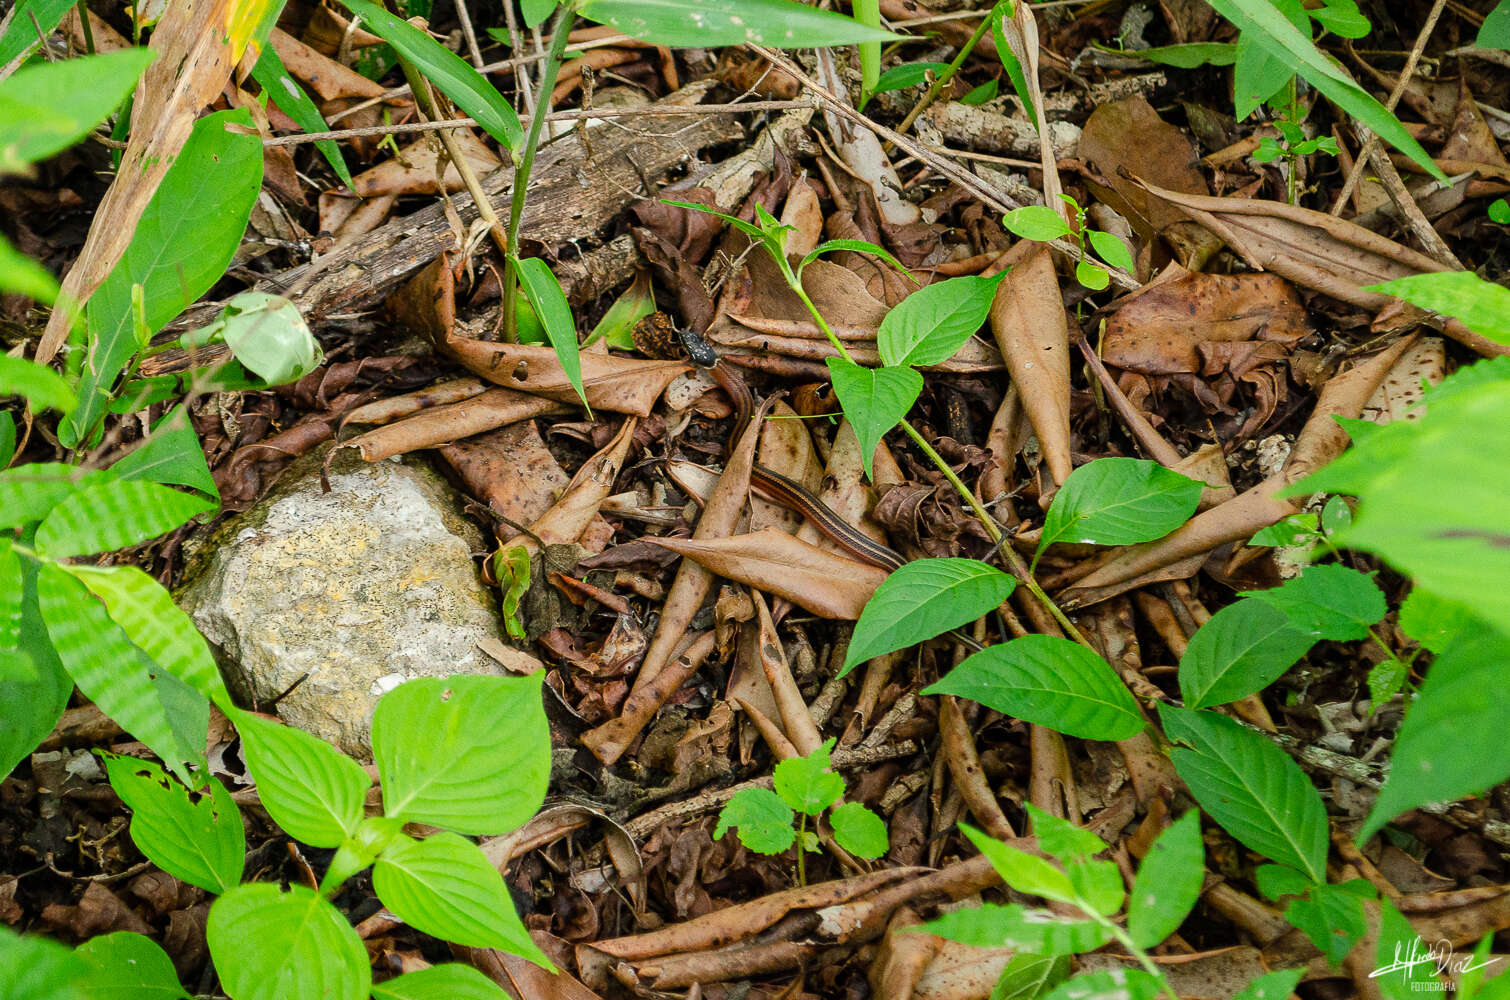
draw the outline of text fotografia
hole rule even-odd
[[[1450,992],[1456,989],[1457,980],[1462,976],[1500,961],[1497,957],[1475,964],[1472,955],[1456,955],[1450,942],[1443,938],[1428,947],[1418,935],[1410,943],[1395,943],[1393,961],[1372,971],[1369,978],[1377,978],[1397,972],[1409,985],[1412,992]],[[1418,966],[1433,966],[1432,979],[1419,978],[1414,973]]]

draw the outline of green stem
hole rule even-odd
[[[797,872],[797,881],[799,887],[806,885],[805,870],[805,855],[806,851],[805,840],[805,833],[806,813],[799,813],[799,822],[796,846],[797,854],[796,858]]]
[[[1115,940],[1136,958],[1145,971],[1159,980],[1164,994],[1171,1000],[1180,1000],[1179,996],[1163,972],[1145,951],[1134,943],[1129,934],[1120,926],[1106,918],[1095,914],[1082,905],[1081,909],[1091,915],[1096,921],[1109,930]]]
[[[959,50],[954,58],[943,71],[938,74],[923,96],[899,125],[897,131],[906,134],[919,116],[935,101],[942,90],[951,80],[966,59],[989,29],[996,12],[994,6],[982,20],[969,39]]]
[[[86,0],[78,0],[77,10],[84,39],[87,54],[93,55],[97,52]]]
[[[799,279],[788,271],[789,278],[788,285],[799,297],[813,317],[817,325],[841,357],[852,364],[856,363],[842,342],[833,331],[803,288]]]
[[[511,207],[507,235],[507,247],[502,295],[503,333],[505,342],[516,341],[516,314],[518,290],[517,268],[519,231],[526,202],[528,184],[544,123],[550,109],[550,98],[565,51],[575,14],[573,5],[563,4],[553,24],[551,42],[540,80],[540,97],[513,175]]]

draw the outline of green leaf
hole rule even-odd
[[[632,331],[638,320],[654,312],[655,305],[647,273],[642,271],[625,291],[613,302],[587,338],[589,344],[602,339],[606,340],[609,347],[624,350],[634,350]]]
[[[40,523],[35,538],[37,552],[55,559],[120,549],[154,538],[215,507],[215,503],[202,497],[148,482],[106,480],[86,487],[67,497]]]
[[[342,0],[345,6],[359,16],[367,28],[387,42],[428,81],[440,90],[496,140],[513,153],[519,153],[524,143],[524,134],[516,113],[494,86],[465,61],[423,32],[369,0]]]
[[[1484,627],[1469,606],[1457,602],[1444,600],[1419,587],[1414,587],[1401,605],[1399,612],[1399,627],[1405,634],[1433,653],[1443,653],[1464,633]]]
[[[78,390],[81,403],[60,427],[60,439],[69,447],[76,446],[104,412],[117,377],[139,347],[133,323],[132,285],[142,284],[146,327],[154,334],[223,277],[244,233],[262,182],[263,150],[246,109],[212,113],[196,122],[189,137],[145,209],[124,255],[86,304],[90,341]],[[235,124],[252,134],[228,131]]]
[[[1349,641],[1367,638],[1371,627],[1383,618],[1387,610],[1385,597],[1371,576],[1340,564],[1311,565],[1298,577],[1272,589],[1242,592],[1242,596],[1260,601],[1282,612],[1292,627],[1314,640]]]
[[[1043,635],[1031,635],[989,647],[965,659],[942,679],[925,689],[923,694],[949,694],[965,697],[1011,716],[1080,738],[1112,741],[1130,738],[1143,730],[1145,722],[1135,701],[1108,664],[1094,653],[1066,639]]]
[[[1510,201],[1505,198],[1498,198],[1491,202],[1487,208],[1486,213],[1490,220],[1502,225],[1510,225]],[[0,272],[3,272],[3,267],[0,267]]]
[[[1025,808],[1031,820],[1033,834],[1037,837],[1041,849],[1047,854],[1063,863],[1080,861],[1107,850],[1109,846],[1098,836],[1060,817],[1055,816],[1029,803],[1025,803]]]
[[[1510,776],[1510,742],[1504,738],[1505,715],[1499,695],[1503,687],[1504,664],[1510,661],[1510,636],[1487,629],[1460,638],[1433,662],[1395,737],[1390,771],[1371,812],[1357,836],[1357,843],[1363,844],[1389,820],[1406,811],[1430,802],[1450,801],[1491,788]]]
[[[5,467],[14,459],[16,447],[16,431],[15,422],[11,411],[0,411],[0,470]]]
[[[1120,870],[1115,862],[1108,860],[1092,860],[1066,865],[1066,872],[1080,899],[1082,908],[1086,911],[1107,918],[1121,909],[1125,896]]]
[[[58,282],[46,268],[13,247],[4,237],[0,235],[0,291],[15,293],[30,298],[43,305],[52,305],[60,291]]]
[[[178,879],[216,894],[223,893],[241,882],[246,845],[241,816],[228,791],[212,776],[207,781],[208,793],[190,791],[153,762],[102,752],[98,753],[105,765],[111,785],[132,813],[130,832],[133,841],[149,860]]]
[[[33,463],[0,471],[0,529],[13,528],[40,520],[83,485],[105,481],[109,476],[100,472],[89,472],[64,463]]]
[[[1313,86],[1349,114],[1359,119],[1383,139],[1403,152],[1440,182],[1447,183],[1447,178],[1399,121],[1340,68],[1319,51],[1311,40],[1301,33],[1270,0],[1210,0],[1212,7],[1239,28],[1243,39],[1251,38],[1274,58],[1287,62]]]
[[[1057,492],[1046,516],[1039,546],[1040,553],[1056,541],[1109,545],[1127,545],[1159,538],[1180,526],[1194,514],[1202,491],[1202,484],[1151,461],[1126,458],[1100,458],[1075,469]]]
[[[1356,39],[1363,38],[1371,32],[1372,26],[1353,0],[1325,0],[1324,6],[1306,11],[1311,17],[1324,28],[1341,37]]]
[[[1077,281],[1083,286],[1094,291],[1104,290],[1109,284],[1109,274],[1106,269],[1086,259],[1076,262],[1075,272]]]
[[[1292,515],[1254,534],[1247,544],[1251,546],[1267,546],[1286,547],[1296,545],[1318,531],[1318,516],[1310,513]]]
[[[37,602],[37,562],[24,560],[21,567],[19,643],[15,653],[26,657],[29,668],[23,677],[0,668],[0,779],[7,775],[36,748],[37,744],[52,731],[65,708],[74,687],[72,679],[65,672],[49,639]]]
[[[1014,92],[1022,106],[1026,118],[1037,131],[1038,117],[1023,67],[1023,60],[1019,52],[1023,42],[1020,32],[1014,24],[1009,38],[1006,31],[1006,19],[1012,15],[1013,4],[1009,2],[999,2],[992,8],[991,29],[994,43],[999,59],[1012,85]]]
[[[845,802],[834,808],[829,817],[835,839],[839,846],[850,853],[862,858],[875,859],[882,857],[890,847],[886,822],[877,814],[858,802]]]
[[[77,404],[77,397],[63,378],[50,368],[22,358],[0,355],[0,397],[18,395],[26,398],[34,411],[53,409],[65,414]]]
[[[917,281],[908,269],[893,255],[882,247],[868,241],[853,239],[836,239],[820,243],[802,259],[795,272],[800,275],[807,265],[825,254],[842,250],[848,250],[878,256],[910,279]]]
[[[1243,990],[1235,996],[1233,1000],[1284,1000],[1291,995],[1305,971],[1304,967],[1274,971],[1257,977]]]
[[[1195,42],[1169,45],[1125,52],[1098,45],[1104,51],[1115,51],[1119,54],[1148,60],[1160,64],[1189,69],[1203,65],[1220,66],[1232,65],[1237,59],[1237,47],[1234,43]]]
[[[774,769],[773,781],[775,792],[793,810],[813,816],[818,815],[844,795],[844,783],[842,777],[830,770],[830,753],[836,741],[831,738],[805,757],[793,757],[778,762]]]
[[[283,893],[274,885],[260,883],[238,886],[220,897],[211,907],[206,928],[207,942],[224,990],[232,1000],[287,1000],[294,997],[327,1000],[366,1000],[371,986],[370,966],[363,943],[345,917],[334,906],[309,889],[295,884]]]
[[[1265,602],[1248,598],[1222,608],[1197,630],[1180,660],[1178,678],[1182,696],[1189,708],[1199,708],[1232,702],[1261,690],[1280,677],[1311,648],[1315,639],[1295,627],[1285,613]]]
[[[1153,842],[1138,871],[1128,902],[1127,927],[1134,944],[1149,950],[1176,932],[1198,900],[1204,879],[1204,852],[1198,810],[1192,809],[1162,832]]]
[[[1115,267],[1131,272],[1135,267],[1135,261],[1126,243],[1119,238],[1109,233],[1087,229],[1087,238],[1095,252],[1103,260]]]
[[[1510,343],[1510,288],[1485,280],[1472,272],[1457,271],[1418,274],[1366,287],[1365,291],[1396,296],[1418,307],[1449,317],[1455,317],[1476,332],[1501,343]]]
[[[124,631],[128,639],[159,665],[224,710],[232,704],[211,651],[191,620],[174,602],[167,590],[141,570],[133,566],[100,566],[71,565],[63,567],[101,600],[110,616]]]
[[[1273,55],[1245,32],[1236,42],[1236,60],[1234,66],[1234,115],[1239,120],[1246,120],[1261,106],[1285,94],[1295,74],[1293,65]],[[1276,7],[1293,23],[1298,22],[1297,29],[1309,34],[1309,21],[1296,0],[1284,0]]]
[[[570,383],[590,412],[583,387],[578,343],[574,317],[558,280],[545,261],[539,258],[528,258],[517,261],[517,271],[521,286],[529,302],[542,323],[546,333]]]
[[[262,47],[251,74],[268,97],[307,133],[326,132],[329,127],[316,105],[288,72],[273,46],[267,45]],[[321,140],[314,144],[329,164],[340,181],[350,189],[355,186],[339,146],[334,140]]]
[[[190,996],[180,985],[171,960],[163,949],[152,940],[139,933],[120,931],[93,937],[79,945],[75,953],[89,967],[89,983],[92,1000],[177,1000]]]
[[[880,325],[877,340],[883,362],[890,367],[908,365],[923,367],[939,364],[953,357],[969,338],[977,332],[985,321],[999,284],[1007,272],[1003,271],[992,277],[961,276],[934,283],[914,292],[886,314]]]
[[[269,385],[279,385],[295,381],[316,369],[324,360],[323,352],[294,304],[283,297],[260,292],[243,292],[231,299],[212,324],[184,335],[179,342],[187,349],[223,341],[239,362]]]
[[[118,480],[141,480],[167,485],[183,485],[219,499],[218,490],[194,431],[188,426],[184,409],[180,407],[164,418],[146,441],[110,466],[109,472]]]
[[[372,749],[380,772],[386,814],[470,834],[499,834],[512,831],[532,817],[543,802],[549,777],[551,738],[541,699],[542,672],[526,677],[492,677],[465,675],[411,680],[383,696],[376,708],[372,724]],[[428,734],[425,740],[413,739],[415,733]]]
[[[874,86],[870,88],[872,93],[880,93],[905,89],[925,83],[929,73],[937,75],[948,67],[948,62],[921,61],[899,64],[880,74]]]
[[[1476,37],[1475,47],[1510,50],[1510,0],[1501,0],[1485,18]]]
[[[813,48],[873,41],[893,41],[901,37],[888,31],[870,27],[844,16],[786,0],[583,0],[577,12],[588,20],[610,25],[637,39],[661,46],[709,48],[754,43],[779,48]]]
[[[1380,901],[1380,918],[1374,975],[1380,994],[1387,1000],[1409,1000],[1441,991],[1441,984],[1434,974],[1436,963],[1425,954],[1425,945],[1408,919],[1401,915],[1390,899]]]
[[[916,644],[973,621],[1002,605],[1015,588],[1016,580],[1001,571],[978,560],[959,558],[927,558],[910,561],[890,574],[867,603],[855,627],[839,677],[869,659]]]
[[[508,995],[494,982],[475,968],[457,963],[448,963],[404,974],[372,987],[372,996],[377,1000],[508,1000]]]
[[[520,6],[526,28],[533,28],[542,23],[555,9],[558,5],[558,0],[521,0]]]
[[[1324,881],[1328,836],[1326,813],[1319,794],[1293,760],[1261,734],[1222,715],[1161,704],[1158,711],[1169,739],[1186,745],[1170,751],[1177,771],[1203,809],[1230,834],[1251,849],[1275,861],[1295,867],[1314,881]]]
[[[233,710],[229,714],[241,737],[245,758],[263,804],[274,821],[293,838],[315,847],[336,847],[356,830],[363,817],[364,798],[371,781],[363,767],[311,734],[258,717],[248,712]]]
[[[1073,903],[1075,896],[1074,888],[1066,874],[1047,860],[1009,846],[961,821],[959,828],[985,856],[1007,884],[1022,893],[1038,896],[1058,902]]]
[[[14,550],[11,538],[0,534],[0,650],[14,650],[20,640],[23,590],[21,561]]]
[[[958,103],[967,106],[979,106],[997,97],[999,86],[997,80],[993,78],[973,88],[962,97],[958,99]]]
[[[661,203],[671,206],[699,212],[717,217],[752,239],[758,241],[762,240],[766,234],[761,228],[746,221],[736,217],[711,208],[704,204],[667,199],[661,199]]]
[[[94,1000],[94,991],[88,988],[88,966],[80,957],[56,941],[33,935],[19,936],[4,925],[0,925],[0,992],[8,1000]]]
[[[924,932],[973,947],[993,948],[1010,947],[1035,954],[1066,955],[1093,951],[1105,945],[1112,937],[1107,927],[1088,920],[1063,919],[1041,910],[1030,910],[1019,904],[984,903],[978,906],[952,911],[909,929]]]
[[[1363,905],[1364,899],[1376,897],[1378,891],[1362,879],[1337,885],[1323,883],[1309,886],[1307,894],[1290,902],[1284,913],[1286,920],[1299,929],[1323,952],[1334,966],[1339,966],[1368,928]]]
[[[775,792],[762,788],[745,788],[733,795],[721,809],[714,835],[714,840],[720,840],[730,828],[737,828],[738,839],[748,849],[767,855],[779,854],[790,848],[795,842],[794,820],[796,814]]]
[[[34,51],[42,41],[56,29],[65,13],[76,5],[72,0],[19,0],[12,9],[8,27],[0,38],[0,68],[6,67],[17,59]]]
[[[923,377],[911,368],[890,368],[868,369],[841,358],[826,358],[835,392],[843,410],[857,436],[867,477],[872,475],[873,456],[877,446],[885,435],[903,420],[923,388]]]
[[[1069,224],[1057,210],[1046,206],[1023,206],[1007,213],[1003,219],[1003,224],[1007,230],[1021,238],[1036,241],[1048,241],[1070,235],[1072,230]]]
[[[77,143],[124,100],[156,53],[144,48],[130,48],[106,54],[79,57],[57,62],[41,62],[21,69],[0,83],[0,175],[19,172],[29,163],[43,160]],[[28,19],[17,18],[11,26],[31,27]]]
[[[528,935],[499,872],[476,845],[455,833],[442,832],[422,840],[400,835],[378,858],[373,869],[373,886],[384,906],[419,931],[469,947],[494,948],[523,957],[553,972],[555,968]]]
[[[1048,994],[1042,1000],[1152,1000],[1161,993],[1163,988],[1160,979],[1141,969],[1125,968],[1097,970],[1075,976],[1061,984]]]
[[[1047,992],[1067,977],[1072,967],[1072,959],[1068,954],[1050,955],[1036,955],[1019,951],[1010,958],[990,996],[990,1000],[1031,1000]]]
[[[190,781],[182,763],[188,761],[203,769],[209,706],[203,697],[149,659],[108,616],[102,604],[60,566],[46,562],[40,566],[37,584],[38,603],[56,654],[81,691],[104,712],[159,756],[180,779]]]

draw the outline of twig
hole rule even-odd
[[[623,108],[604,108],[589,110],[574,109],[552,112],[546,116],[546,121],[572,121],[599,118],[702,116],[724,113],[774,111],[814,107],[811,100],[786,101],[776,100],[738,103],[683,106],[661,106],[651,105]],[[465,117],[450,119],[405,123],[271,137],[263,140],[264,146],[294,145],[327,140],[339,140],[363,136],[418,133],[477,125],[475,119]],[[534,116],[524,115],[521,119],[522,124],[529,124]]]
[[[478,45],[476,36],[467,5],[466,0],[456,0],[454,7],[474,66],[480,69],[484,64]]]

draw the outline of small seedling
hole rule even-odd
[[[860,803],[848,802],[837,805],[844,793],[844,779],[830,769],[830,754],[836,741],[831,738],[806,757],[795,757],[779,762],[774,769],[773,791],[762,788],[742,789],[724,805],[713,838],[718,841],[733,826],[742,845],[761,854],[780,854],[798,843],[797,872],[798,884],[806,884],[804,854],[820,850],[819,837],[808,825],[828,810],[835,843],[841,848],[862,858],[873,859],[882,856],[889,847],[886,825],[878,815]]]
[[[1047,241],[1065,237],[1073,238],[1081,252],[1074,272],[1079,283],[1092,290],[1103,290],[1109,285],[1109,274],[1106,268],[1094,262],[1088,255],[1086,243],[1103,262],[1129,272],[1135,267],[1132,254],[1120,238],[1106,232],[1090,229],[1085,224],[1086,212],[1073,197],[1061,194],[1060,198],[1073,208],[1075,219],[1073,226],[1057,211],[1047,206],[1024,206],[1007,213],[1002,220],[1006,229],[1021,238],[1037,241]]]

